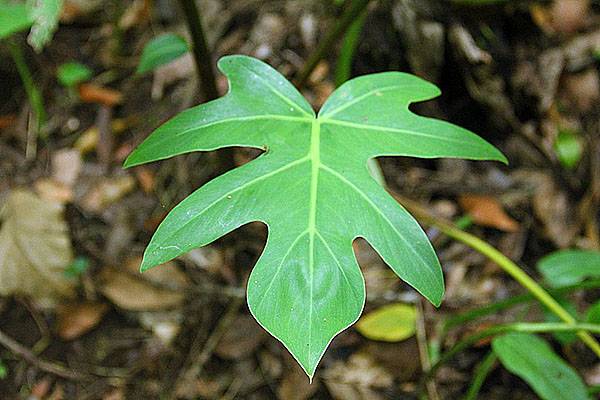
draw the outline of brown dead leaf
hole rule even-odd
[[[294,366],[294,368],[290,369],[284,376],[279,385],[277,391],[277,396],[279,400],[306,400],[312,397],[316,393],[320,386],[318,381],[314,381],[313,383],[309,383],[305,373],[298,367]]]
[[[502,206],[496,198],[490,196],[480,195],[460,195],[458,201],[461,207],[472,217],[474,222],[479,225],[498,229],[507,232],[515,232],[520,228],[519,223],[507,214]]]
[[[0,129],[2,129],[10,127],[14,125],[17,121],[17,116],[14,114],[7,114],[9,115],[4,115],[0,116]]]
[[[58,324],[57,331],[59,336],[64,340],[73,340],[83,335],[96,327],[108,310],[108,304],[87,302],[85,303],[77,303],[61,305],[58,310]]]
[[[36,181],[34,185],[36,191],[40,197],[46,200],[62,204],[70,203],[73,199],[73,192],[71,188],[52,179],[47,178],[43,178]]]
[[[576,215],[573,207],[569,200],[568,196],[554,181],[550,176],[540,174],[536,174],[535,183],[536,189],[533,199],[533,208],[535,216],[542,222],[542,226],[546,237],[554,242],[558,247],[563,248],[570,246],[580,228],[578,223],[575,217]]]
[[[185,274],[178,269],[175,263],[168,262],[142,274],[139,271],[140,259],[133,259],[120,269],[110,267],[103,269],[100,275],[102,283],[100,289],[103,294],[114,303],[121,308],[132,311],[149,311],[175,308],[181,305],[185,298],[185,288],[190,284]]]
[[[52,178],[56,181],[68,187],[72,187],[77,179],[81,171],[82,163],[81,155],[79,151],[75,149],[70,149],[62,149],[54,153],[52,157]]]
[[[120,104],[122,101],[123,97],[122,93],[116,90],[99,86],[89,83],[83,83],[78,86],[80,99],[84,102],[89,103],[96,103],[105,105],[111,107]]]
[[[346,362],[338,361],[325,371],[324,376],[324,381],[331,394],[335,399],[346,400],[377,400],[386,398],[376,392],[376,389],[382,389],[390,386],[393,382],[393,378],[391,374],[378,364],[367,354],[359,352],[353,354]]]
[[[597,106],[600,95],[600,78],[596,68],[589,68],[582,72],[566,74],[561,83],[562,95],[566,101],[580,111],[583,112],[591,111],[593,107]]]
[[[73,296],[73,282],[66,278],[64,271],[73,260],[72,250],[67,226],[63,218],[63,205],[41,199],[27,190],[18,189],[10,193],[0,213],[0,217],[3,221],[0,231],[0,295],[24,294],[38,300],[52,304],[59,298]]]
[[[112,204],[114,203],[133,190],[135,186],[135,179],[129,175],[125,175],[119,177],[103,178],[99,184],[92,186],[83,198],[80,205],[84,209],[89,212],[98,213],[102,211]]]
[[[241,359],[247,357],[252,354],[265,338],[265,333],[251,316],[247,315],[240,315],[232,324],[230,328],[225,333],[219,342],[215,350],[216,354],[225,359]]]
[[[574,33],[586,26],[588,20],[590,4],[590,0],[555,0],[548,6],[537,3],[533,3],[530,7],[530,11],[533,20],[541,29],[547,33],[554,33],[567,34]]]
[[[155,177],[153,172],[148,167],[144,166],[139,166],[134,169],[135,174],[142,189],[145,193],[150,193],[154,190],[155,182]]]

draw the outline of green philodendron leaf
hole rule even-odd
[[[136,73],[141,74],[155,69],[160,66],[168,63],[178,58],[188,52],[189,48],[187,42],[180,36],[172,33],[168,33],[159,36],[149,41],[144,48],[142,54]]]
[[[588,278],[600,277],[600,252],[591,250],[587,250],[568,249],[554,252],[542,258],[537,264],[537,268],[544,278],[544,280],[554,287],[561,287],[576,284]]]
[[[365,300],[365,286],[351,243],[358,237],[366,239],[396,274],[436,305],[440,304],[444,290],[441,268],[431,245],[419,225],[372,177],[367,167],[367,160],[377,156],[454,157],[507,161],[497,149],[471,132],[446,122],[414,115],[408,108],[411,102],[427,100],[440,95],[438,87],[410,74],[391,72],[363,76],[347,82],[333,93],[317,115],[301,94],[278,72],[263,62],[246,56],[226,56],[219,61],[219,69],[229,78],[230,90],[226,96],[183,112],[159,128],[130,155],[124,166],[129,167],[194,151],[208,151],[235,145],[265,150],[258,158],[207,183],[176,206],[159,226],[145,252],[141,269],[146,270],[214,240],[249,222],[260,221],[268,226],[267,244],[248,280],[247,298],[250,311],[264,328],[283,343],[311,378],[326,348],[334,336],[355,322],[361,314]]]
[[[577,133],[569,130],[560,130],[554,143],[554,147],[561,165],[568,169],[574,169],[578,164],[582,156],[583,151],[583,147]]]
[[[581,378],[565,361],[556,354],[546,342],[533,334],[525,333],[510,333],[495,338],[492,342],[493,349],[506,369],[525,380],[540,397],[545,400],[589,400],[586,388]]]
[[[0,40],[15,33],[29,28],[33,22],[30,16],[29,9],[26,4],[10,4],[0,0]]]

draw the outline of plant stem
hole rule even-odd
[[[529,301],[535,300],[534,296],[530,294],[525,294],[513,297],[494,303],[453,316],[443,322],[441,332],[443,336],[449,329],[454,327],[484,316],[504,310]],[[600,279],[585,281],[574,285],[558,288],[548,289],[549,293],[554,296],[567,294],[577,290],[586,289],[591,289],[600,288]]]
[[[334,26],[319,43],[317,47],[309,57],[304,66],[298,73],[295,80],[296,85],[299,89],[304,86],[312,72],[322,58],[328,53],[335,42],[337,40],[345,33],[350,26],[361,14],[368,4],[370,0],[352,0],[350,5],[348,6]]]
[[[475,372],[475,376],[463,400],[476,400],[480,390],[485,380],[496,364],[497,358],[496,354],[492,351],[490,351],[477,367]]]
[[[479,238],[457,228],[450,223],[442,220],[433,216],[419,205],[394,193],[394,195],[398,200],[402,204],[421,221],[426,224],[435,226],[448,236],[465,244],[492,260],[526,289],[539,301],[553,313],[566,323],[574,326],[577,320],[557,302],[550,294],[515,263],[492,246]],[[600,344],[587,332],[581,331],[576,333],[582,341],[600,358]]]
[[[544,333],[551,332],[583,332],[585,331],[600,334],[600,324],[580,323],[511,323],[507,324],[497,325],[471,335],[461,340],[449,350],[443,354],[439,359],[423,377],[420,383],[420,391],[421,393],[425,384],[435,373],[439,367],[448,361],[457,354],[480,340],[502,333],[511,332]]]
[[[205,36],[201,18],[195,0],[178,0],[183,11],[189,31],[191,35],[192,43],[192,52],[195,62],[200,84],[200,91],[202,95],[202,100],[206,102],[217,98],[218,94],[213,66],[213,60],[211,52],[208,47]]]
[[[34,114],[36,133],[40,133],[42,126],[46,120],[46,115],[43,102],[43,99],[33,79],[32,74],[26,62],[20,45],[12,40],[8,40],[9,50],[23,84]]]

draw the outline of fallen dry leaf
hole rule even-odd
[[[250,356],[265,338],[265,333],[251,316],[247,315],[240,315],[232,324],[230,328],[225,333],[219,342],[215,350],[216,354],[225,359],[241,359]]]
[[[313,381],[311,384],[307,379],[306,374],[298,367],[294,366],[294,368],[290,369],[284,376],[279,385],[277,391],[277,396],[279,400],[306,400],[312,397],[316,393],[320,386],[318,381]]]
[[[96,327],[106,313],[109,309],[108,304],[87,302],[85,303],[78,303],[61,305],[58,310],[57,334],[64,340],[73,340],[83,335]]]
[[[35,189],[39,196],[44,199],[50,201],[63,204],[70,203],[73,199],[73,192],[71,188],[50,178],[44,178],[37,180],[34,184]]]
[[[114,203],[133,190],[135,186],[135,179],[129,175],[125,175],[118,177],[104,178],[97,184],[92,186],[82,199],[80,204],[83,209],[89,212],[98,213],[102,211],[112,204]]]
[[[63,206],[58,203],[43,200],[27,190],[18,189],[10,193],[0,213],[0,217],[3,221],[0,231],[0,295],[24,294],[42,302],[53,304],[58,298],[72,296],[74,282],[68,279],[64,274],[65,269],[72,263],[73,255],[67,226],[63,218]]]
[[[122,93],[116,90],[103,87],[99,86],[89,83],[83,83],[78,86],[80,99],[84,102],[91,103],[97,103],[105,105],[111,107],[121,103],[123,98]]]
[[[502,206],[496,198],[490,196],[480,195],[461,195],[458,200],[460,205],[471,217],[476,224],[483,226],[495,228],[507,232],[515,232],[520,228],[519,223],[507,214]]]
[[[375,389],[389,387],[393,382],[393,378],[389,372],[379,365],[367,354],[358,352],[353,354],[346,362],[338,361],[325,371],[324,376],[324,381],[333,398],[343,400],[372,400],[385,399]]]
[[[600,95],[600,78],[596,68],[589,68],[582,72],[566,74],[561,83],[562,95],[568,103],[572,105],[581,112],[591,111],[593,107],[597,106]]]
[[[52,178],[56,181],[68,187],[72,187],[77,179],[81,171],[82,163],[81,155],[79,151],[75,149],[68,149],[62,149],[54,153],[52,157]]]
[[[100,289],[103,294],[115,304],[121,308],[132,311],[151,311],[175,308],[181,305],[185,298],[185,289],[189,283],[185,274],[178,269],[175,263],[171,262],[166,263],[144,273],[139,273],[140,259],[133,259],[120,270],[112,267],[104,268],[100,275],[102,283]]]

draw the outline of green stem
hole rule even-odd
[[[192,52],[195,62],[200,84],[200,89],[203,97],[203,101],[209,101],[218,98],[218,93],[213,65],[213,60],[211,52],[208,47],[205,36],[201,18],[195,0],[178,0],[183,11],[189,31],[191,35],[192,43]]]
[[[319,43],[317,47],[307,60],[302,70],[299,71],[295,80],[298,88],[303,87],[314,69],[318,64],[330,50],[334,43],[347,31],[350,26],[361,14],[368,4],[370,0],[352,0],[351,4],[346,9],[335,25]]]
[[[490,351],[476,369],[474,378],[463,400],[476,400],[482,386],[485,380],[496,364],[497,358],[496,354],[492,351]]]
[[[464,350],[480,340],[503,333],[508,332],[544,333],[551,332],[582,332],[600,334],[600,324],[578,323],[512,323],[493,326],[469,336],[461,340],[449,350],[445,352],[423,377],[420,384],[421,391],[427,381],[435,374],[439,367],[447,362],[460,352]]]
[[[453,316],[444,321],[442,325],[441,334],[443,335],[452,328],[482,317],[507,309],[536,299],[532,294],[524,294],[478,308]],[[552,296],[559,296],[583,289],[591,289],[600,288],[600,278],[579,283],[574,285],[554,289],[546,289]]]
[[[419,219],[426,224],[435,226],[448,236],[463,243],[477,251],[493,261],[521,285],[530,292],[532,296],[545,306],[554,314],[567,324],[576,325],[576,319],[567,311],[541,286],[525,272],[515,263],[492,246],[478,237],[463,231],[457,228],[450,223],[442,220],[433,216],[419,205],[398,195],[394,194],[397,199]],[[583,330],[576,333],[582,341],[600,358],[600,345],[593,336]]]
[[[9,39],[8,43],[11,56],[17,68],[17,70],[25,88],[25,90],[34,113],[35,121],[36,133],[40,132],[42,127],[46,120],[46,115],[42,96],[33,79],[32,74],[26,62],[20,45]]]

